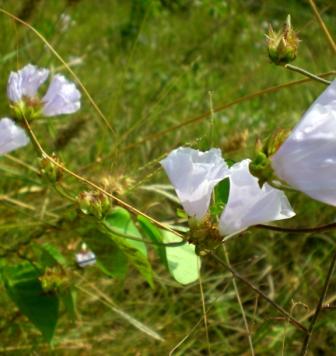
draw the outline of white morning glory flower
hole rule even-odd
[[[37,111],[39,108],[45,116],[51,116],[74,113],[80,108],[80,101],[81,95],[74,83],[70,82],[63,76],[58,74],[53,77],[46,94],[42,99],[39,98],[38,93],[38,89],[46,80],[49,74],[48,69],[39,68],[33,65],[29,64],[17,72],[11,72],[8,82],[7,89],[7,93],[8,97],[13,104],[19,104],[23,102],[28,106],[36,107]]]
[[[335,182],[336,172],[336,80],[334,80],[312,105],[304,115],[299,123],[287,139],[281,146],[272,158],[272,166],[277,176],[298,190],[317,200],[331,205],[336,206],[336,186]]]
[[[0,155],[3,155],[23,146],[28,145],[29,139],[25,132],[21,127],[17,126],[15,122],[8,118],[2,118],[0,121]]]
[[[267,223],[272,221],[285,219],[293,217],[295,214],[283,192],[270,186],[266,182],[261,189],[258,183],[258,179],[251,174],[249,170],[250,159],[247,159],[233,165],[230,169],[230,189],[228,201],[220,217],[219,226],[219,231],[222,236],[231,235],[246,229],[251,226],[263,223]]]
[[[214,149],[204,152],[189,148],[180,147],[171,152],[165,159],[160,162],[167,174],[171,182],[174,187],[184,209],[189,216],[194,218],[201,219],[205,216],[209,207],[212,192],[215,185],[228,176],[229,172],[227,165],[221,156],[221,151],[218,149]]]

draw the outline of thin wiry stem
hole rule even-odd
[[[80,87],[92,105],[107,128],[115,135],[115,131],[109,122],[96,103],[84,85],[79,78],[70,67],[53,47],[47,40],[44,36],[28,23],[19,18],[11,13],[1,8],[0,7],[0,12],[4,14],[19,23],[23,25],[32,31],[45,45],[53,54],[64,66],[67,70],[72,76]]]
[[[255,355],[252,339],[251,334],[248,323],[244,308],[241,300],[237,284],[235,278],[235,277],[232,272],[233,279],[232,280],[232,284],[233,284],[236,296],[241,312],[247,335],[251,354],[253,356]],[[223,246],[224,254],[227,265],[231,266],[227,249],[224,244]]]
[[[219,257],[213,252],[211,252],[211,255],[222,265],[229,270],[234,276],[234,277],[242,282],[264,299],[285,317],[291,324],[295,326],[302,331],[306,333],[308,332],[308,329],[302,324],[288,313],[288,312],[275,302],[271,299],[263,292],[257,287],[251,283],[251,282],[241,275],[230,265],[226,263]]]
[[[314,1],[315,0],[308,0],[310,5],[319,24],[327,39],[330,46],[334,53],[336,53],[336,44],[331,35],[322,18]]]
[[[267,94],[273,93],[283,89],[308,82],[312,80],[311,78],[306,78],[304,79],[291,81],[286,83],[262,89],[258,91],[238,98],[228,103],[224,104],[214,107],[213,112],[216,113],[237,105],[243,102],[245,102]],[[177,130],[189,125],[200,122],[210,117],[212,112],[208,111],[198,116],[184,121],[180,123],[167,128],[163,130],[146,136],[140,140],[122,148],[122,152],[123,151],[134,148],[150,141],[154,141],[163,136],[169,133]],[[335,75],[336,71],[330,71],[317,75],[320,77]]]
[[[135,214],[143,216],[154,224],[161,228],[171,232],[178,236],[182,238],[183,236],[178,232],[169,227],[136,208],[125,202],[123,200],[108,192],[104,189],[93,182],[77,174],[58,162],[46,153],[38,140],[29,123],[24,116],[23,120],[25,128],[38,154],[47,159],[60,169],[78,180],[88,185],[107,196],[114,200],[117,204],[123,207],[129,211]]]
[[[325,299],[330,283],[332,275],[334,271],[336,263],[336,250],[333,255],[327,275],[325,281],[321,295],[318,303],[309,326],[308,331],[305,337],[302,347],[300,355],[304,356],[307,354],[310,341],[313,333],[314,327],[318,318],[319,315],[323,308],[323,303]]]
[[[335,229],[336,227],[336,223],[329,223],[331,224],[327,224],[314,227],[302,228],[301,227],[295,228],[290,228],[275,226],[260,224],[257,225],[253,227],[256,228],[274,231],[280,232],[297,233],[306,233],[321,232]]]
[[[199,282],[200,292],[202,304],[202,309],[204,325],[205,330],[208,353],[210,355],[211,355],[210,342],[209,338],[208,325],[207,315],[206,310],[205,299],[204,294],[202,281],[200,268],[199,263],[200,263],[198,258],[197,260],[197,267],[199,271]]]
[[[289,70],[300,73],[309,78],[318,82],[322,83],[326,85],[330,85],[331,83],[331,82],[322,78],[318,76],[313,74],[306,70],[297,66],[291,64],[288,64],[284,65],[284,67]]]

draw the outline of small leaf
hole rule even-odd
[[[44,293],[40,282],[38,278],[40,276],[40,272],[34,268],[30,263],[24,263],[19,265],[6,267],[2,270],[4,282],[7,293],[23,314],[27,316],[30,320],[40,331],[45,339],[50,342],[54,334],[58,318],[59,301],[56,295]]]
[[[64,292],[60,294],[60,298],[62,301],[66,311],[72,321],[75,321],[77,318],[76,299],[76,291],[70,288],[69,288],[64,291]]]
[[[219,183],[215,186],[214,191],[214,201],[210,208],[211,215],[216,217],[220,215],[221,214],[223,210],[225,205],[228,201],[230,189],[230,182],[229,178],[225,178]]]
[[[43,266],[44,267],[51,267],[57,264],[64,266],[68,263],[67,262],[65,258],[58,248],[55,246],[49,243],[46,243],[42,244],[36,244],[35,247],[36,248],[41,251],[40,263],[41,262]]]
[[[92,225],[88,225],[86,229],[81,229],[80,235],[91,250],[95,253],[97,261],[97,267],[101,269],[104,273],[111,277],[115,277],[123,279],[127,272],[128,267],[127,258],[120,248],[118,246],[107,234],[100,231],[97,226]],[[90,216],[86,219],[82,219],[85,221],[91,221]]]
[[[186,244],[181,246],[175,247],[166,247],[166,254],[168,266],[169,271],[176,281],[182,284],[187,284],[191,283],[195,281],[199,278],[199,272],[201,264],[200,258],[195,252],[195,246],[190,244]],[[180,242],[182,239],[176,235],[168,231],[161,230],[163,237],[163,241],[166,243],[176,242]]]
[[[145,243],[141,241],[137,241],[126,238],[128,236],[140,239],[143,238],[134,224],[127,210],[117,207],[107,216],[106,216],[104,221],[109,230],[107,228],[103,231],[114,241],[127,257],[130,263],[134,265],[150,285],[153,287],[153,279],[151,266],[147,257],[147,251]],[[115,231],[115,233],[111,230]]]

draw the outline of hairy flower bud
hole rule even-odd
[[[87,192],[83,192],[79,194],[77,199],[79,204],[79,207],[82,212],[87,215],[92,215],[99,219],[101,219],[107,214],[110,209],[111,205],[109,198],[105,196],[102,192],[94,192],[91,191]]]
[[[40,161],[40,174],[48,180],[49,182],[54,183],[58,182],[62,178],[63,174],[63,170],[51,160],[47,157],[43,157]],[[62,161],[53,153],[51,157],[52,157],[53,160],[61,165],[63,165]]]
[[[267,43],[269,56],[272,62],[278,65],[283,65],[291,62],[296,59],[297,54],[299,41],[298,37],[296,33],[293,29],[291,25],[291,19],[289,14],[286,21],[284,25],[282,30],[278,32],[274,31],[270,24],[268,35],[266,35],[267,39]]]
[[[48,267],[44,272],[44,273],[39,279],[41,283],[42,288],[45,293],[55,293],[60,292],[68,288],[69,286],[69,279],[65,272],[62,268],[58,266],[53,266],[55,267]]]

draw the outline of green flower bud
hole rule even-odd
[[[286,21],[284,25],[282,30],[278,32],[274,31],[270,24],[268,36],[266,35],[267,39],[267,43],[269,56],[272,62],[278,65],[283,65],[294,61],[297,55],[299,41],[298,37],[296,33],[293,29],[291,25],[291,19],[289,14]]]
[[[46,293],[56,293],[61,292],[68,288],[69,286],[69,279],[65,272],[62,268],[58,266],[53,266],[55,267],[50,267],[46,268],[43,275],[39,277],[43,291]]]
[[[222,239],[219,233],[217,225],[212,222],[210,217],[208,216],[201,221],[191,218],[189,220],[189,224],[190,230],[187,238],[188,242],[193,243],[196,247],[196,253],[199,255],[205,255],[215,248],[221,243]]]
[[[82,212],[87,215],[92,215],[99,219],[101,219],[107,214],[110,209],[111,205],[109,198],[105,196],[102,192],[95,192],[89,191],[91,192],[83,192],[79,194],[77,199],[79,204],[79,207]]]
[[[25,119],[30,122],[40,117],[41,117],[41,113],[42,105],[41,100],[37,98],[23,97],[23,99],[17,102],[11,104],[11,108],[13,109],[15,116],[16,120],[21,120]]]
[[[62,178],[63,174],[63,170],[57,165],[47,157],[43,157],[40,161],[40,174],[48,180],[49,182],[54,183],[58,182]],[[53,153],[51,157],[55,161],[61,165],[63,165],[62,161]]]

